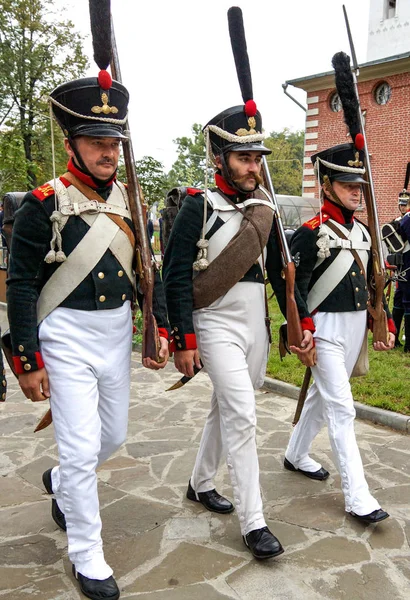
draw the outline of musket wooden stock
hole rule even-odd
[[[159,356],[160,342],[156,320],[153,313],[153,294],[155,274],[155,269],[147,233],[145,211],[135,168],[135,163],[129,129],[128,120],[125,125],[129,138],[123,141],[123,152],[127,178],[127,186],[131,216],[136,233],[136,262],[139,272],[139,284],[143,293],[143,329],[142,358],[148,357],[158,362],[162,361]],[[112,49],[111,72],[114,79],[122,83],[119,60],[112,20],[111,22],[111,39]]]
[[[307,366],[305,373],[301,389],[299,394],[297,407],[295,413],[292,423],[294,426],[299,422],[300,416],[302,412],[310,382],[311,378],[311,368]]]
[[[295,263],[292,261],[283,269],[285,278],[286,288],[286,308],[287,330],[287,337],[288,345],[300,347],[303,339],[303,334],[298,310],[295,297]]]

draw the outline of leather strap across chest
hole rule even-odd
[[[229,291],[247,272],[258,259],[267,243],[273,222],[273,205],[263,193],[258,191],[254,194],[261,194],[262,202],[258,203],[253,198],[253,204],[247,207],[242,213],[242,221],[237,232],[218,255],[209,265],[205,271],[201,271],[193,280],[194,309],[204,308]]]
[[[70,172],[66,172],[63,177],[67,180],[89,200],[98,203],[92,205],[90,209],[84,211],[89,213],[96,212],[104,212],[117,226],[121,228],[127,236],[132,247],[135,247],[135,237],[133,232],[131,229],[118,213],[119,212],[117,207],[113,207],[106,202],[97,192],[85,184],[73,174]],[[116,210],[117,214],[111,214],[112,210]],[[75,207],[73,207],[73,215],[75,215]],[[124,211],[124,215],[125,217],[128,211]]]

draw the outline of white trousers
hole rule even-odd
[[[210,306],[194,312],[194,324],[199,351],[214,388],[211,403],[211,410],[207,418],[191,479],[191,484],[196,493],[208,491],[214,488],[213,479],[223,456],[226,455],[227,463],[234,494],[234,503],[239,517],[242,535],[266,525],[263,515],[259,479],[259,468],[256,443],[256,415],[254,390],[262,385],[266,368],[268,348],[268,338],[265,323],[264,286],[253,282],[240,282]]]
[[[317,352],[317,364],[312,370],[314,381],[309,390],[299,422],[294,429],[285,454],[287,459],[296,467],[308,471],[316,471],[322,466],[308,456],[312,441],[326,422],[336,465],[341,477],[342,490],[344,494],[346,511],[364,515],[381,508],[376,499],[370,494],[364,474],[362,462],[354,431],[355,412],[349,379],[354,366],[359,355],[366,327],[366,311],[335,313],[318,312],[314,317],[316,330],[315,337]]]
[[[40,346],[50,383],[51,405],[55,433],[59,454],[59,466],[52,470],[52,488],[60,508],[66,516],[69,557],[81,574],[92,579],[104,579],[112,575],[112,570],[104,560],[102,545],[96,470],[97,466],[107,459],[125,440],[127,428],[130,382],[130,370],[132,331],[130,303],[126,302],[121,308],[98,311],[85,311],[62,308],[55,309],[41,324],[39,330]]]

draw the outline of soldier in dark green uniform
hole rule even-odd
[[[44,473],[43,482],[48,493],[53,494],[52,515],[58,526],[67,532],[69,557],[83,593],[94,600],[118,599],[119,590],[103,554],[96,470],[125,440],[128,416],[132,330],[132,310],[138,282],[134,273],[135,239],[126,188],[115,178],[128,103],[128,91],[105,71],[100,71],[99,77],[76,80],[58,87],[51,93],[53,112],[65,135],[65,147],[69,157],[67,173],[27,194],[16,216],[13,232],[7,296],[10,327],[15,366],[23,393],[32,401],[50,400],[60,464]],[[166,310],[161,282],[157,277],[154,293],[154,311],[159,327],[163,364],[145,358],[145,366],[156,369],[165,366],[168,353]]]
[[[244,542],[256,558],[263,559],[276,556],[283,552],[282,545],[269,530],[264,517],[259,482],[259,470],[256,443],[256,422],[254,389],[261,386],[265,373],[269,344],[266,322],[265,268],[282,310],[285,313],[285,283],[281,276],[282,265],[273,220],[273,205],[268,193],[260,187],[262,155],[271,153],[263,144],[261,116],[252,100],[243,105],[229,108],[212,119],[205,128],[205,134],[211,145],[216,164],[215,187],[205,191],[190,189],[175,220],[165,253],[163,271],[169,317],[172,330],[171,347],[175,354],[175,365],[185,376],[192,376],[194,367],[200,368],[200,355],[213,384],[211,410],[206,422],[193,472],[187,490],[188,499],[202,503],[206,509],[219,513],[228,513],[234,510],[233,504],[216,492],[213,481],[222,458],[226,457],[234,495],[234,501]],[[304,344],[308,349],[312,346],[312,322],[305,306],[299,296],[299,310],[305,335]]]

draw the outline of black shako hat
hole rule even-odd
[[[242,12],[239,7],[231,7],[228,11],[228,20],[229,30],[238,79],[244,104],[226,109],[210,120],[204,128],[204,131],[209,133],[209,138],[214,156],[234,151],[255,151],[270,155],[271,150],[263,145],[262,120],[253,97],[252,81],[243,22]]]
[[[65,135],[70,139],[83,135],[93,137],[111,137],[127,139],[123,134],[124,126],[127,120],[127,111],[129,96],[127,89],[120,83],[113,80],[107,69],[110,63],[112,56],[110,0],[90,0],[89,4],[91,29],[94,54],[94,59],[100,70],[97,77],[84,78],[71,81],[57,87],[51,92],[50,97],[53,112]]]
[[[272,151],[263,145],[262,122],[262,118],[260,113],[256,108],[256,104],[251,100],[244,105],[240,105],[229,108],[220,113],[208,122],[204,129],[208,128],[213,153],[216,155],[233,151],[257,151],[263,154],[270,154]]]
[[[403,191],[399,193],[398,198],[398,204],[401,205],[406,205],[409,203],[410,199],[409,181],[410,177],[410,162],[408,162],[406,170],[404,185]]]
[[[365,172],[364,163],[364,154],[363,150],[358,150],[353,143],[344,143],[324,150],[311,156],[311,160],[315,168],[319,173],[321,184],[326,176],[331,183],[335,181],[363,183],[368,183],[363,177]]]
[[[126,138],[123,134],[124,125],[126,121],[129,96],[127,89],[120,83],[111,79],[108,71],[101,71],[98,78],[93,77],[74,80],[59,86],[51,92],[50,98],[54,115],[65,135],[70,138],[78,136]]]

